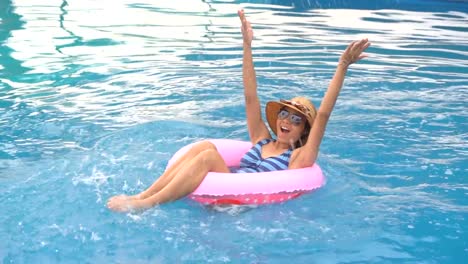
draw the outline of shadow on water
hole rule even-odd
[[[7,45],[7,41],[12,35],[13,31],[22,29],[25,23],[22,19],[22,16],[15,13],[15,8],[11,0],[2,0],[0,3],[0,15],[1,19],[0,30],[0,46],[4,46],[0,51],[0,58],[1,56],[0,64],[3,68],[0,72],[0,77],[4,78],[8,78],[20,75],[31,69],[23,66],[22,65],[22,61],[15,59],[11,54],[15,51]]]
[[[60,13],[59,20],[60,28],[66,32],[70,37],[73,41],[69,43],[61,45],[57,45],[56,48],[57,52],[67,55],[62,50],[70,47],[83,46],[109,46],[119,44],[119,42],[106,38],[98,38],[86,41],[83,37],[78,35],[71,30],[66,26],[66,17],[69,13],[67,7],[69,6],[68,1],[64,0],[60,6]]]
[[[69,46],[73,46],[77,44],[82,43],[81,42],[83,38],[79,36],[78,36],[70,30],[65,27],[65,17],[68,13],[69,12],[65,9],[68,5],[68,1],[64,0],[60,6],[60,9],[61,13],[59,19],[60,24],[60,28],[67,32],[74,41],[71,44],[63,45],[56,46],[56,51],[62,54],[64,53],[61,50],[61,49]]]

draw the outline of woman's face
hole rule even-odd
[[[293,145],[299,140],[303,133],[305,127],[305,123],[307,120],[304,115],[299,112],[295,110],[290,108],[284,107],[278,113],[278,118],[276,122],[277,129],[277,133],[278,141],[283,143],[287,143]]]

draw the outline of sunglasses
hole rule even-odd
[[[302,116],[292,113],[291,113],[287,110],[283,108],[278,113],[278,118],[281,120],[283,120],[289,117],[289,122],[295,126],[300,126],[304,119]]]

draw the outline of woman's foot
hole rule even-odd
[[[120,195],[114,196],[109,199],[108,201],[110,201],[116,199],[123,199],[136,200],[140,199],[140,194],[132,195],[131,196],[122,194]]]
[[[124,195],[119,195],[110,198],[107,203],[107,207],[110,209],[114,211],[121,212],[130,212],[146,208],[144,201],[139,199],[139,195],[130,196]]]

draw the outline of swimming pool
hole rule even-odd
[[[468,7],[465,1],[276,1],[157,1],[44,1],[7,1],[0,2],[0,258],[5,263],[139,263],[201,263],[216,262],[283,263],[289,260],[298,263],[385,263],[390,262],[459,263],[468,258],[468,199],[467,161],[468,145],[467,107],[468,67]],[[256,38],[253,44],[261,101],[304,95],[319,104],[340,54],[349,41],[364,37],[371,39],[370,57],[351,68],[329,124],[318,161],[327,177],[327,185],[320,190],[283,204],[248,208],[206,208],[186,199],[137,214],[115,214],[106,209],[105,200],[116,193],[133,193],[143,189],[159,175],[174,152],[186,144],[205,138],[224,138],[247,139],[241,77],[241,38],[236,10],[242,6],[253,23]]]

